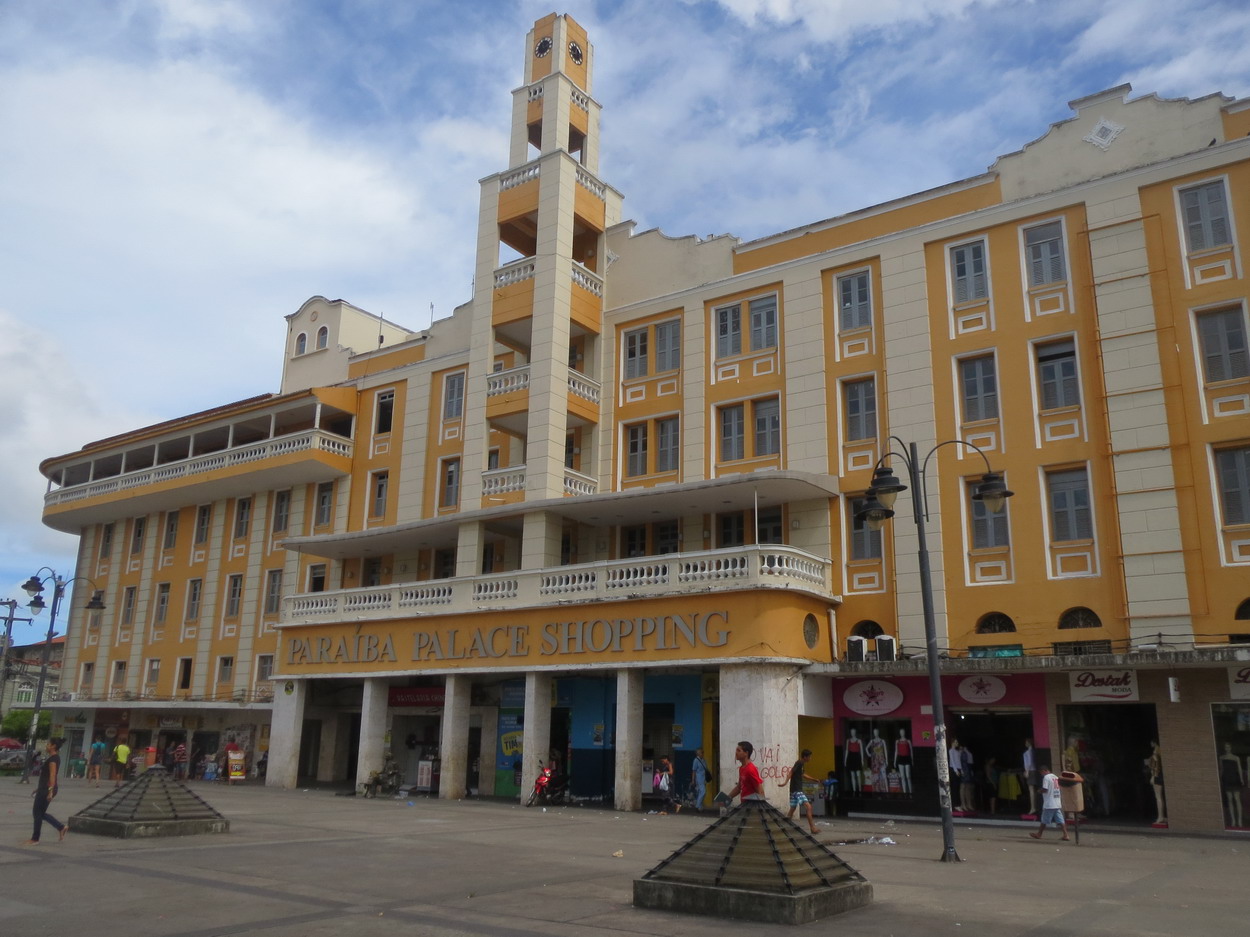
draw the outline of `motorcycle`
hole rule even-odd
[[[546,766],[539,762],[539,772],[535,780],[534,788],[524,806],[529,807],[537,804],[553,806],[563,804],[568,794],[567,779],[564,775],[557,775],[552,767]]]
[[[394,761],[388,761],[381,772],[371,771],[368,779],[363,785],[363,792],[365,797],[376,797],[379,792],[385,795],[392,795],[399,791],[402,781],[402,777],[397,765]]]

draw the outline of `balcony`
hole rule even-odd
[[[121,514],[134,515],[178,508],[187,504],[300,483],[313,483],[337,478],[349,473],[353,447],[352,440],[320,428],[308,430],[128,471],[124,470],[114,476],[65,486],[45,494],[45,523],[57,529],[73,532],[86,525],[110,520]]]
[[[787,589],[836,600],[831,587],[832,561],[783,545],[764,544],[721,550],[664,555],[534,570],[523,570],[461,578],[402,583],[376,587],[296,595],[285,598],[280,626],[287,625],[404,618],[424,614],[451,614],[492,610],[507,610],[573,603],[602,602],[730,590]]]

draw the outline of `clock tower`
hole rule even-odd
[[[471,330],[471,357],[466,380],[461,511],[536,502],[533,510],[461,525],[456,575],[469,576],[506,568],[537,569],[600,558],[594,537],[580,536],[576,525],[537,503],[597,493],[600,489],[600,453],[610,450],[609,440],[600,439],[605,230],[620,220],[621,195],[598,178],[599,105],[590,95],[594,51],[583,28],[569,16],[552,14],[536,22],[525,42],[525,83],[514,91],[508,169],[482,179]]]

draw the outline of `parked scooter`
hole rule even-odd
[[[556,774],[552,767],[544,766],[540,761],[538,774],[535,781],[534,788],[524,806],[529,807],[536,804],[553,806],[563,804],[568,794],[567,776]]]
[[[391,795],[397,793],[402,783],[402,776],[396,763],[389,759],[381,772],[375,771],[370,772],[369,778],[363,785],[363,793],[365,797],[375,797],[380,793],[384,795]]]

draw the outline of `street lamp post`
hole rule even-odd
[[[5,622],[4,641],[3,646],[0,650],[0,716],[4,712],[3,707],[4,695],[9,673],[9,657],[12,638],[12,628],[15,621],[31,622],[30,618],[18,618],[15,613],[20,603],[12,598],[7,600],[0,600],[0,605],[8,608]]]
[[[24,768],[21,780],[25,783],[29,778],[34,755],[36,736],[49,664],[57,614],[67,586],[81,578],[88,583],[92,581],[81,577],[64,580],[47,566],[35,572],[22,587],[31,597],[28,607],[36,617],[46,606],[42,597],[45,585],[50,581],[53,585],[49,622],[43,650],[32,717],[28,735]],[[85,607],[89,610],[101,610],[105,607],[102,601],[103,590],[95,590],[91,599]],[[48,575],[41,579],[38,575],[46,571]]]
[[[933,447],[921,462],[915,442],[907,444],[892,435],[886,442],[906,447],[906,452],[886,451],[874,467],[873,481],[863,506],[857,515],[871,530],[880,530],[885,521],[894,516],[892,506],[898,494],[908,488],[896,478],[887,461],[892,457],[900,459],[906,468],[912,494],[914,520],[917,528],[919,571],[926,645],[926,655],[934,729],[935,758],[943,839],[942,861],[960,862],[955,846],[948,754],[936,630],[932,581],[926,530],[928,511],[925,480],[929,459],[941,448],[948,445],[963,445],[980,453],[987,470],[972,497],[993,513],[1001,512],[1007,498],[1014,494],[1006,488],[1001,475],[992,471],[988,458],[980,448],[963,440],[948,440]]]

